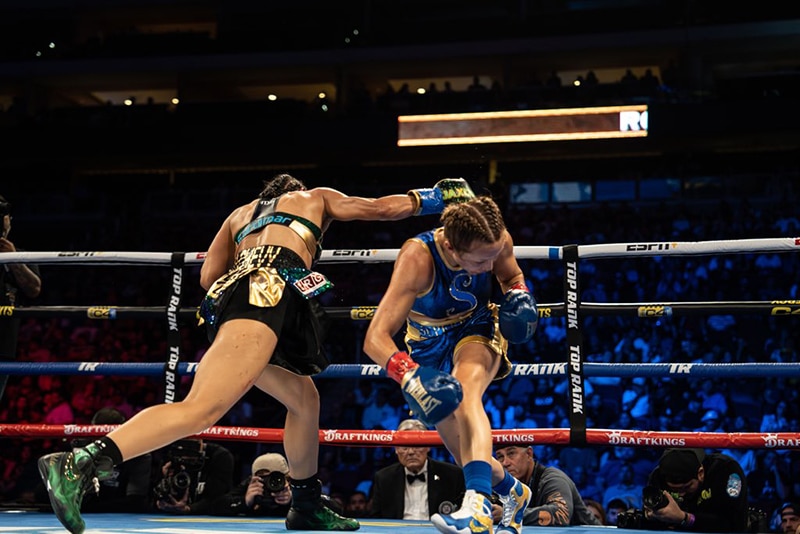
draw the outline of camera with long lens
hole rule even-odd
[[[274,471],[266,475],[259,476],[266,490],[270,492],[280,492],[285,488],[286,482],[286,477],[281,471]]]
[[[617,517],[617,527],[625,529],[642,529],[645,521],[643,510],[635,508],[631,508],[627,510],[619,513]]]
[[[645,486],[642,491],[642,498],[643,506],[654,511],[659,510],[665,507],[669,504],[669,500],[665,494],[659,488],[652,486]]]
[[[283,490],[286,485],[286,477],[281,471],[273,471],[266,475],[259,475],[258,477],[261,481],[264,487],[264,492],[277,493]],[[266,495],[261,495],[256,495],[254,502],[256,504],[262,504]]]
[[[158,499],[164,499],[170,496],[182,496],[192,483],[192,473],[198,473],[204,465],[205,457],[200,442],[196,440],[179,440],[169,447],[167,457],[170,467],[167,475],[157,483],[153,490]]]
[[[180,470],[172,475],[165,477],[155,486],[154,491],[158,499],[164,499],[172,495],[182,495],[191,484],[191,476],[186,470]]]
[[[617,527],[627,529],[651,529],[655,526],[655,522],[647,519],[642,509],[632,508],[618,514],[617,519]],[[643,507],[655,511],[664,508],[669,504],[669,500],[662,490],[654,486],[647,486],[642,489],[642,499]]]

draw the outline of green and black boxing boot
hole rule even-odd
[[[292,505],[287,514],[285,523],[287,530],[315,530],[338,531],[354,531],[360,529],[360,523],[355,519],[343,517],[324,504],[321,495],[321,483],[316,477],[303,480],[296,480],[290,479],[290,484],[292,495]]]
[[[85,529],[85,523],[80,513],[81,504],[86,491],[91,490],[99,493],[99,481],[107,479],[113,474],[113,462],[111,458],[101,454],[102,444],[97,441],[81,448],[76,448],[71,452],[54,453],[41,457],[38,461],[38,468],[42,479],[46,486],[54,513],[65,528],[72,534],[82,534]]]

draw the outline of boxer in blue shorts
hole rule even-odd
[[[417,298],[407,319],[405,341],[415,362],[423,366],[435,367],[450,374],[453,367],[453,356],[463,343],[483,343],[493,352],[502,356],[497,378],[504,378],[510,371],[511,365],[506,356],[507,342],[499,333],[498,322],[498,305],[488,302],[491,295],[491,273],[486,272],[475,275],[466,275],[448,268],[444,260],[437,250],[435,243],[436,232],[430,231],[413,238],[430,251],[434,266],[435,279],[431,290],[426,294]],[[446,318],[436,320],[430,318],[442,316]]]
[[[447,206],[441,216],[442,226],[407,240],[400,249],[389,285],[368,328],[364,349],[373,361],[385,368],[388,376],[399,382],[411,409],[425,423],[435,426],[445,445],[463,469],[467,489],[460,508],[452,514],[434,514],[430,521],[445,534],[489,533],[493,530],[491,495],[493,491],[499,494],[503,510],[497,529],[498,533],[521,534],[523,512],[531,499],[530,488],[506,472],[494,457],[490,423],[481,400],[491,382],[507,376],[511,366],[506,354],[508,342],[521,343],[531,339],[538,322],[538,310],[514,255],[513,242],[497,205],[490,197],[484,196]],[[432,373],[430,369],[450,373],[461,387],[463,398],[454,411],[440,411],[441,403],[424,396],[435,386],[419,387]],[[500,306],[490,301],[494,279],[505,295]],[[407,352],[399,350],[393,339],[404,325]],[[440,377],[436,377],[443,390],[451,386]]]
[[[81,534],[86,527],[79,510],[85,492],[97,486],[96,482],[111,476],[113,466],[205,430],[215,423],[255,385],[283,404],[287,410],[284,431],[284,447],[289,465],[292,503],[285,522],[288,530],[357,530],[360,526],[357,520],[338,515],[323,503],[318,471],[320,397],[311,376],[328,366],[320,341],[324,328],[322,310],[314,299],[331,285],[325,276],[311,269],[320,251],[322,234],[334,220],[398,220],[417,214],[435,213],[450,202],[458,201],[467,186],[461,179],[442,180],[425,192],[424,202],[417,193],[392,195],[376,198],[351,197],[331,188],[306,189],[302,182],[284,173],[267,182],[257,199],[237,208],[226,218],[210,245],[200,273],[200,285],[208,292],[200,308],[212,343],[197,367],[188,396],[179,402],[148,407],[104,437],[74,451],[49,454],[39,459],[38,465],[57,518],[73,534]]]

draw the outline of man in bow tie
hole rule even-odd
[[[453,507],[455,503],[460,503],[465,491],[465,484],[462,469],[453,463],[439,461],[429,457],[430,447],[422,446],[398,446],[394,448],[399,461],[375,472],[371,489],[371,516],[390,519],[428,520],[432,514],[438,512],[441,505]],[[430,430],[418,419],[406,419],[398,425],[397,431],[416,430]]]

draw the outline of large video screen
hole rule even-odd
[[[648,133],[648,111],[646,105],[630,105],[578,108],[485,112],[398,116],[398,147],[494,143],[526,142],[646,137]]]

